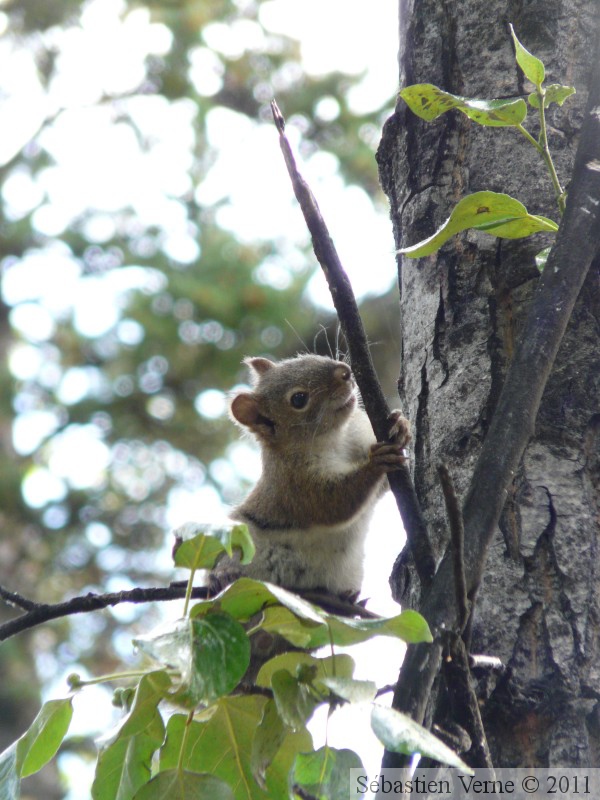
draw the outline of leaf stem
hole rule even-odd
[[[177,769],[179,773],[183,773],[183,763],[185,750],[190,731],[194,716],[194,710],[189,712],[186,721],[185,726],[182,737],[180,750],[178,758]]]
[[[195,569],[191,568],[190,574],[187,585],[184,603],[183,616],[187,618],[193,588],[193,584],[195,575]]]
[[[537,86],[536,91],[538,98],[540,112],[540,140],[538,141],[519,123],[515,127],[536,149],[543,159],[547,167],[556,197],[558,208],[561,215],[565,212],[565,194],[560,182],[549,150],[547,136],[547,130],[544,107],[545,91],[541,86]]]
[[[80,680],[78,676],[76,681],[74,677],[68,681],[71,686],[71,688],[78,689],[88,686],[112,682],[132,679],[142,677],[147,674],[148,670],[136,670],[110,674],[84,680]]]
[[[565,194],[557,175],[549,149],[547,135],[547,129],[545,117],[545,91],[540,84],[536,89],[539,102],[540,126],[540,142],[541,152],[550,174],[555,193],[560,214],[563,215],[565,210]]]
[[[517,130],[525,136],[525,137],[534,147],[540,154],[543,154],[543,149],[536,139],[525,129],[521,123],[520,123],[515,126]]]

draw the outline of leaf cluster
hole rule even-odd
[[[387,748],[406,753],[420,752],[448,764],[466,767],[444,744],[404,715],[375,703],[377,688],[373,682],[354,678],[354,658],[336,652],[335,647],[352,645],[383,634],[412,643],[432,641],[426,621],[411,609],[388,619],[355,619],[333,615],[280,587],[242,577],[213,598],[186,607],[185,616],[134,642],[151,665],[140,671],[134,684],[129,676],[106,676],[86,682],[72,674],[69,697],[46,702],[26,733],[0,756],[0,795],[7,800],[18,799],[20,779],[36,771],[56,755],[71,723],[73,694],[98,681],[118,682],[114,702],[124,710],[120,724],[101,743],[91,795],[94,800],[213,799],[287,797],[339,798],[347,782],[347,768],[363,766],[357,753],[325,746],[315,750],[306,724],[321,704],[333,708],[342,703],[372,703],[372,729]],[[252,558],[253,547],[245,526],[234,526],[209,533],[184,529],[179,536],[175,554],[176,565],[190,570],[190,587],[197,569],[211,567],[222,553],[238,550],[244,562]],[[254,637],[267,633],[287,641],[287,650],[263,662],[252,681],[247,681]],[[330,648],[327,656],[313,653],[321,646]]]
[[[428,83],[407,86],[399,93],[414,114],[429,122],[452,110],[457,110],[480,125],[495,128],[513,128],[523,135],[541,156],[548,170],[556,196],[559,213],[564,213],[565,193],[561,186],[549,151],[546,130],[545,109],[553,103],[562,106],[565,100],[576,92],[573,87],[554,84],[544,87],[545,69],[543,62],[528,51],[519,41],[511,25],[510,29],[515,49],[516,62],[527,79],[536,87],[528,96],[526,103],[523,97],[491,100],[468,98],[452,94]],[[433,235],[414,245],[400,249],[398,253],[411,258],[423,257],[435,252],[451,237],[467,229],[474,229],[496,237],[512,239],[523,238],[539,232],[556,232],[559,224],[545,217],[528,213],[524,205],[510,195],[488,191],[480,191],[463,198],[455,207],[450,216]],[[523,127],[528,113],[528,105],[539,113],[540,133],[537,140]]]

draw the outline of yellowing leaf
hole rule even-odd
[[[525,206],[514,198],[506,194],[483,191],[466,196],[456,205],[450,216],[432,236],[412,246],[396,251],[411,258],[423,257],[436,251],[449,239],[456,234],[470,227],[501,238],[522,238],[537,232],[545,231],[556,232],[559,226],[553,221],[545,217],[529,214]]]
[[[431,84],[414,84],[401,90],[400,95],[416,115],[428,121],[432,120],[452,109],[460,111],[479,124],[492,127],[513,126],[521,124],[527,115],[527,105],[523,99],[489,100],[471,99],[446,92]]]

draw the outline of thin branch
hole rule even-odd
[[[389,410],[374,368],[362,322],[351,284],[344,269],[312,191],[298,171],[292,151],[285,134],[285,121],[275,101],[271,105],[274,121],[279,133],[280,145],[296,197],[299,203],[312,239],[313,249],[325,275],[338,316],[349,350],[352,368],[368,415],[378,441],[387,441],[389,434]],[[435,572],[435,561],[427,526],[421,510],[408,467],[404,466],[399,470],[389,474],[388,479],[402,518],[419,577],[423,586],[429,585]]]
[[[458,629],[460,632],[464,631],[469,616],[469,603],[467,594],[464,564],[464,528],[462,515],[452,478],[446,464],[439,464],[438,469],[438,474],[443,491],[451,538],[451,549],[453,561],[453,570]]]
[[[468,656],[464,642],[459,635],[450,634],[449,649],[449,658],[444,660],[444,666],[443,670],[446,678],[446,685],[450,696],[451,714],[453,721],[465,728],[471,738],[471,746],[468,752],[467,763],[472,767],[493,770],[493,765],[480,712],[479,703],[473,687]]]
[[[27,608],[26,613],[1,625],[0,626],[0,641],[3,641],[19,633],[55,619],[81,613],[86,613],[125,603],[144,603],[175,600],[183,598],[186,590],[185,586],[170,586],[162,588],[137,588],[126,591],[101,594],[89,593],[57,604],[40,604],[21,598],[20,608]],[[207,587],[195,587],[192,594],[195,599],[206,598],[207,592]],[[3,590],[2,596],[14,594]]]
[[[29,611],[35,608],[36,604],[32,601],[15,592],[10,591],[1,586],[0,587],[0,598],[6,602],[10,606],[21,609],[25,611]]]
[[[126,591],[101,594],[89,593],[60,603],[52,604],[37,603],[0,586],[0,597],[13,606],[23,609],[25,613],[0,625],[0,642],[26,630],[33,628],[52,620],[82,613],[87,613],[126,603],[136,604],[171,601],[185,598],[187,589],[187,581],[173,582],[167,587],[137,588]],[[298,594],[328,612],[347,617],[356,617],[379,620],[380,616],[368,610],[364,606],[325,592],[307,591]],[[210,592],[209,587],[200,586],[192,588],[191,599],[208,599]]]

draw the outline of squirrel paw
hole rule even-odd
[[[411,439],[410,421],[404,417],[402,413],[399,409],[394,409],[387,418],[390,425],[389,434],[390,440],[404,448]]]
[[[407,456],[404,451],[403,444],[379,442],[372,445],[370,451],[370,463],[383,473],[394,471],[399,469],[405,464]]]
[[[242,576],[242,571],[234,567],[230,567],[217,571],[210,572],[208,576],[208,588],[210,597],[215,596],[221,592],[226,587]]]

